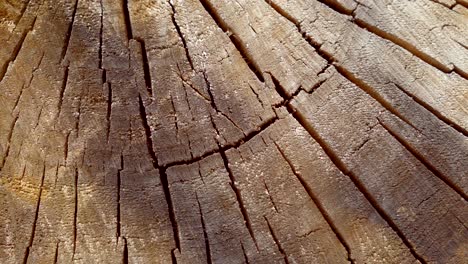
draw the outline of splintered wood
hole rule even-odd
[[[468,263],[468,1],[462,0],[373,1],[369,0],[121,0],[0,0],[0,263],[392,263]]]

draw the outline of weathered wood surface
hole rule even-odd
[[[468,2],[464,0],[369,1],[339,0],[138,0],[0,0],[0,263],[468,263]]]

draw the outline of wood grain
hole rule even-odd
[[[155,0],[57,0],[0,0],[0,263],[392,263],[464,263],[468,261],[468,177],[468,78],[467,1],[459,0],[373,1],[337,0]]]

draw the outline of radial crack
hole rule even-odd
[[[445,73],[450,73],[453,71],[459,74],[462,78],[468,79],[468,74],[454,67],[452,69],[445,65],[441,62],[435,58],[421,50],[408,41],[393,34],[385,31],[361,19],[357,18],[355,13],[356,9],[351,12],[347,11],[344,7],[340,5],[338,1],[337,2],[328,0],[316,0],[323,4],[336,12],[350,17],[349,21],[361,28],[373,34],[394,44],[407,51],[413,55],[426,63],[431,66]]]
[[[268,195],[271,202],[276,213],[280,212],[279,211],[277,207],[275,202],[274,202],[273,198],[270,193],[270,191],[267,184],[266,183],[264,179],[262,179],[266,192],[267,196]]]
[[[290,159],[286,155],[276,142],[274,143],[278,151],[286,162],[290,168],[293,173],[301,184],[311,199],[314,204],[318,209],[326,222],[347,252],[347,260],[354,264],[354,260],[352,258],[351,250],[343,235],[341,233],[333,221],[333,220],[324,207],[317,196],[313,192],[311,187],[307,183],[302,175],[298,172]]]
[[[207,259],[207,262],[208,264],[212,264],[211,252],[209,240],[208,235],[206,230],[206,226],[204,218],[203,213],[200,202],[198,196],[197,192],[195,192],[195,194],[199,210],[202,226],[205,242],[205,247]]]
[[[393,83],[394,86],[411,98],[417,103],[434,115],[443,122],[450,127],[451,127],[466,137],[468,137],[468,131],[459,125],[455,123],[445,116],[440,112],[436,109],[413,94],[409,92],[401,86],[395,83]]]
[[[120,166],[117,171],[117,187],[116,185],[117,191],[117,211],[116,216],[117,220],[116,235],[117,238],[121,237],[122,232],[121,231],[121,189],[122,191],[121,182],[121,173],[124,169],[124,159],[122,153],[120,156]]]
[[[37,18],[38,17],[35,17],[30,27],[23,32],[20,39],[15,46],[11,55],[10,56],[4,63],[0,69],[0,83],[2,82],[7,72],[8,68],[9,65],[15,61],[23,46],[25,40],[28,35],[33,29],[35,25]]]
[[[261,69],[257,64],[251,55],[247,47],[230,27],[223,21],[221,17],[213,6],[209,0],[199,0],[200,2],[208,13],[213,19],[220,29],[226,33],[230,39],[233,44],[239,52],[241,56],[244,60],[250,69],[256,76],[259,81],[264,82],[264,77],[263,77]]]
[[[326,154],[334,164],[344,175],[348,176],[353,183],[379,214],[400,238],[409,249],[413,256],[422,263],[426,263],[422,257],[417,253],[412,245],[402,232],[376,200],[360,180],[345,164],[339,157],[339,156],[307,120],[307,118],[297,109],[292,106],[291,103],[287,103],[286,106],[287,110],[321,147]],[[286,94],[285,88],[281,86],[277,86],[276,89],[280,95],[282,94]]]
[[[104,11],[103,0],[100,0],[100,7],[101,11],[100,16],[100,22],[99,37],[99,41],[98,60],[98,68],[101,69],[102,69],[102,65],[103,57],[102,53],[103,39],[103,34],[104,20],[103,22],[104,15]]]
[[[289,264],[290,262],[288,256],[283,248],[276,235],[268,220],[266,216],[264,216],[264,218],[266,222],[269,229],[269,231],[278,249],[283,256],[286,264]]]
[[[136,39],[136,41],[140,44],[141,48],[142,59],[143,65],[143,70],[146,87],[148,92],[151,97],[153,96],[153,91],[151,75],[150,67],[147,52],[145,42],[143,39]]]
[[[128,247],[128,243],[126,238],[124,237],[122,237],[122,239],[124,243],[123,253],[122,260],[122,264],[129,264],[129,260]]]
[[[212,90],[212,86],[210,82],[207,77],[205,72],[203,72],[204,79],[207,85],[207,89],[210,99],[210,104],[213,109],[219,114],[220,114],[233,124],[237,129],[241,131],[244,135],[245,137],[245,133],[242,128],[241,128],[227,115],[218,109],[217,105],[214,98]]]
[[[407,150],[427,168],[433,174],[447,185],[463,198],[466,201],[468,201],[468,197],[462,189],[447,176],[437,169],[437,167],[432,164],[425,156],[407,142],[399,135],[388,126],[379,119],[378,120],[380,125]]]
[[[151,158],[153,166],[159,171],[160,179],[163,190],[168,207],[168,211],[171,224],[173,229],[173,233],[174,241],[176,245],[177,249],[180,249],[180,239],[179,230],[175,215],[175,212],[171,196],[165,167],[159,166],[157,157],[153,147],[153,144],[151,128],[147,119],[147,115],[145,107],[142,99],[139,94],[139,106],[141,121],[145,131],[146,138],[148,151]]]
[[[40,207],[43,189],[45,176],[46,170],[46,166],[44,162],[42,171],[41,182],[39,188],[39,192],[38,194],[36,206],[35,215],[33,222],[31,234],[29,241],[29,243],[26,250],[25,255],[23,262],[23,264],[26,264],[28,260],[29,254],[32,246],[33,246],[36,230]]]
[[[56,245],[56,247],[54,255],[54,262],[52,263],[56,264],[58,263],[59,249],[59,242],[57,242]]]
[[[61,54],[60,61],[63,61],[66,55],[70,43],[71,35],[75,18],[78,4],[79,0],[75,0],[75,2],[72,13],[71,17],[71,21],[69,24],[67,32],[65,38],[64,43]]]
[[[243,241],[240,241],[242,252],[243,250],[243,253],[245,264],[250,264],[246,251],[242,242]]]
[[[7,138],[7,145],[6,150],[3,157],[2,161],[0,165],[0,170],[1,172],[4,167],[6,162],[7,157],[8,158],[11,146],[12,137],[16,126],[19,118],[19,115],[15,115],[17,116],[13,119]]]
[[[66,66],[64,71],[64,75],[61,87],[59,94],[57,106],[57,115],[56,120],[60,116],[63,103],[64,96],[65,90],[66,90],[69,78],[69,66]]]
[[[191,160],[181,160],[170,162],[164,165],[165,168],[167,168],[179,165],[185,165],[192,164],[213,155],[221,152],[225,152],[230,149],[234,149],[239,147],[250,140],[275,123],[279,118],[275,116],[267,120],[258,127],[258,129],[246,134],[246,136],[232,143],[221,146],[216,149],[208,151],[198,156],[194,156]]]
[[[106,139],[109,144],[110,133],[111,127],[112,107],[113,99],[112,88],[112,84],[109,82],[108,82],[103,85],[106,87],[107,91],[107,100],[106,119]]]
[[[133,32],[132,28],[130,15],[129,13],[129,9],[128,0],[122,0],[122,7],[126,29],[126,33],[127,37],[128,40],[133,39]]]
[[[192,70],[194,70],[194,66],[188,49],[186,41],[176,20],[176,11],[174,6],[172,2],[172,0],[168,0],[169,5],[170,5],[172,10],[171,17],[173,24],[179,36],[180,40],[181,40],[185,51],[186,57]]]
[[[225,168],[228,173],[230,180],[231,180],[230,185],[234,192],[238,203],[239,208],[243,217],[246,227],[257,249],[258,251],[259,249],[254,233],[250,219],[246,208],[245,208],[241,193],[241,191],[237,186],[235,178],[231,169],[230,168],[229,164],[228,159],[224,151],[220,151],[220,154],[223,160]]]

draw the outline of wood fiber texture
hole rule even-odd
[[[468,263],[468,2],[464,0],[254,0],[0,0],[0,264],[32,263],[234,263]]]

